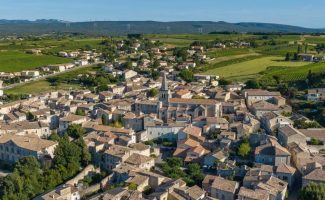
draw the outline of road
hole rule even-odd
[[[80,69],[88,67],[101,63],[101,62],[91,64],[82,66],[72,68],[62,72],[59,72],[52,74],[45,75],[34,79],[29,80],[25,82],[23,82],[7,85],[2,88],[2,90],[6,90],[14,88],[20,86],[30,83],[42,80],[44,80],[50,77],[58,76],[58,75],[66,73]]]

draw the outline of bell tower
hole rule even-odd
[[[160,89],[159,96],[159,101],[161,102],[163,106],[167,106],[168,105],[168,101],[170,97],[171,99],[171,94],[168,87],[168,82],[166,77],[166,73],[164,72],[163,71],[163,76],[162,85]]]

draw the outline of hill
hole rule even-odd
[[[24,20],[0,20],[0,34],[4,36],[16,34],[17,35],[28,35],[33,34],[37,35],[41,34],[58,33],[76,33],[94,35],[124,35],[132,33],[151,34],[179,34],[202,33],[204,34],[214,32],[243,32],[266,33],[321,33],[325,32],[325,29],[314,29],[288,25],[265,23],[237,23],[202,21],[188,21],[168,22],[146,21],[105,21],[83,22],[66,22],[52,19],[48,20],[43,19],[41,20],[32,21]]]

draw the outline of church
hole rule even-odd
[[[172,98],[172,94],[168,86],[168,81],[165,73],[163,74],[162,85],[160,89],[158,101],[136,101],[135,105],[135,109],[136,113],[141,114],[149,114],[153,113],[157,114],[159,118],[165,122],[176,121],[180,119],[186,120],[190,122],[193,119],[200,117],[219,117],[222,115],[222,111],[221,102],[214,99],[190,99],[176,98]]]

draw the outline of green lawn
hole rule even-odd
[[[22,94],[36,94],[44,92],[59,90],[78,89],[80,88],[80,85],[72,84],[67,84],[66,82],[73,79],[77,78],[77,76],[81,74],[85,74],[91,71],[95,71],[99,69],[99,67],[95,65],[96,66],[92,66],[79,69],[58,75],[56,77],[60,78],[62,82],[57,86],[51,86],[48,81],[44,80],[37,81],[18,86],[14,88],[6,90],[5,91],[6,94],[17,94],[15,95]]]
[[[303,66],[309,64],[308,62],[288,62],[282,61],[283,57],[269,56],[267,57],[258,58],[251,60],[242,62],[228,65],[226,66],[216,68],[208,71],[203,74],[219,75],[221,77],[232,79],[240,80],[257,76],[257,74],[265,70],[270,66],[295,67]]]
[[[50,86],[49,82],[48,82],[45,80],[40,80],[42,81],[37,81],[25,84],[26,85],[16,87],[5,91],[6,94],[8,95],[12,94],[16,95],[27,94],[37,94],[45,92],[61,90],[66,90],[73,89],[71,90],[78,89],[81,87],[79,85],[69,84],[61,84],[58,86]]]
[[[27,54],[23,52],[19,51],[1,51],[0,54],[0,71],[3,72],[18,72],[24,70],[26,70],[35,69],[35,68],[50,64],[57,64],[71,62],[71,59],[63,58],[54,56],[44,55],[37,55]]]

